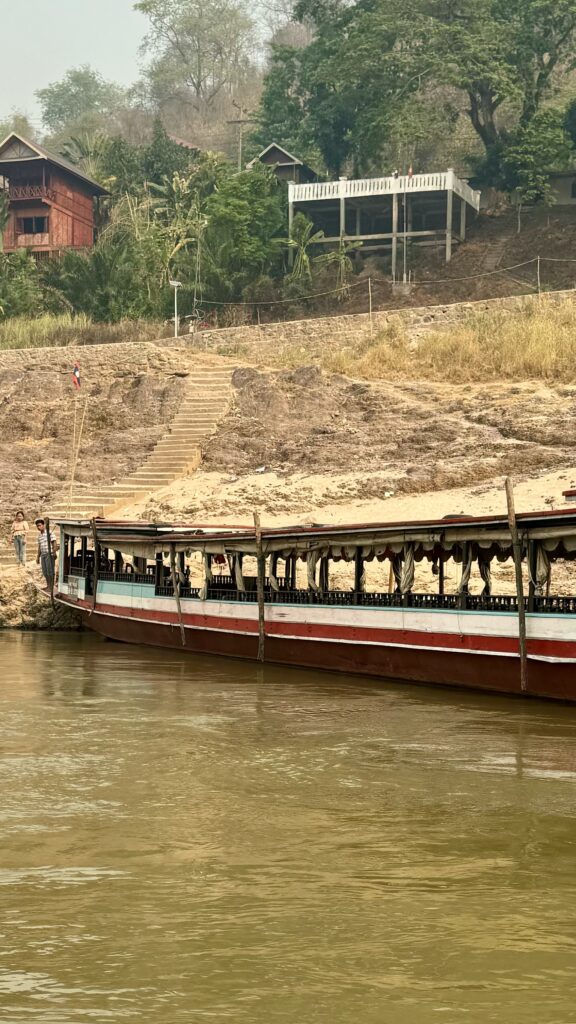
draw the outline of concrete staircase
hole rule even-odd
[[[215,429],[228,410],[230,403],[233,366],[216,364],[195,368],[187,378],[188,389],[179,411],[166,432],[136,472],[116,483],[102,487],[82,489],[76,486],[71,502],[65,497],[51,506],[50,518],[67,516],[92,518],[98,516],[110,517],[127,505],[146,498],[158,490],[195,471],[202,460],[202,445]]]

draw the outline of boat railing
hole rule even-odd
[[[576,614],[576,597],[568,596],[543,596],[533,598],[534,612],[542,614]]]
[[[179,596],[182,598],[200,598],[200,589],[198,588],[185,585],[181,585],[179,592]],[[161,586],[157,586],[155,592],[156,596],[173,597],[174,595],[174,590],[171,584]]]
[[[99,581],[107,581],[134,584],[143,585],[155,585],[155,580],[154,574],[146,573],[147,574],[135,573],[101,571],[99,574]]]
[[[518,613],[518,601],[516,595],[489,595],[416,593],[360,592],[349,590],[328,590],[291,589],[287,580],[283,578],[276,580],[277,589],[271,587],[270,580],[266,578],[264,591],[265,603],[273,604],[374,607],[512,613]],[[206,600],[245,603],[256,603],[258,599],[256,578],[245,577],[245,591],[238,591],[232,577],[216,577],[206,591]],[[531,596],[525,598],[526,611],[537,614],[576,614],[576,596]],[[155,585],[155,576],[151,574],[100,571],[99,580],[154,587],[156,597],[174,597],[172,582],[167,577],[162,585]],[[67,579],[86,578],[86,594],[92,593],[93,581],[92,566],[88,569],[72,565],[67,575]],[[180,587],[180,598],[200,599],[203,588],[192,586],[188,583]]]

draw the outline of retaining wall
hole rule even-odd
[[[515,296],[470,302],[377,311],[372,314],[356,314],[270,324],[201,331],[188,339],[187,345],[199,351],[216,351],[222,354],[249,353],[254,349],[261,349],[271,345],[277,348],[292,348],[302,344],[308,351],[316,345],[339,347],[364,340],[393,324],[401,324],[413,338],[427,330],[436,328],[440,329],[454,323],[460,323],[472,317],[498,310],[513,313],[539,303],[554,304],[576,300],[576,290],[566,290],[527,296]]]

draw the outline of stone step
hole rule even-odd
[[[193,414],[185,416],[179,416],[175,418],[171,425],[171,432],[177,428],[196,425],[215,425],[219,422],[214,416],[205,414]]]
[[[210,379],[215,378],[230,382],[234,371],[228,368],[213,368],[202,370],[196,366],[188,375],[186,379],[187,384],[202,383]]]
[[[150,460],[140,468],[145,472],[166,471],[177,475],[180,470],[185,468],[190,465],[196,465],[197,459],[184,456],[182,458],[176,459],[158,459],[154,461]]]
[[[178,414],[172,422],[171,426],[183,424],[186,424],[190,422],[208,422],[215,423],[219,422],[218,417],[207,411],[192,411],[185,414]]]
[[[211,431],[217,428],[217,423],[214,421],[191,421],[173,424],[173,425],[170,431],[163,439],[172,438],[175,434],[190,431]]]
[[[153,453],[155,457],[164,457],[187,458],[192,457],[199,452],[200,448],[198,442],[200,438],[195,438],[170,447],[160,448]]]
[[[177,460],[192,460],[197,457],[201,452],[201,447],[197,439],[171,448],[160,449],[155,453],[153,458],[169,459],[173,458]],[[148,460],[141,465],[148,465]]]

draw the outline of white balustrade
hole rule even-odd
[[[360,179],[341,179],[337,181],[311,183],[298,185],[290,183],[289,196],[291,203],[298,203],[384,195],[452,190],[457,195],[476,210],[480,208],[480,193],[473,190],[468,184],[457,177],[451,170],[442,173],[418,174],[411,176],[394,176]]]

